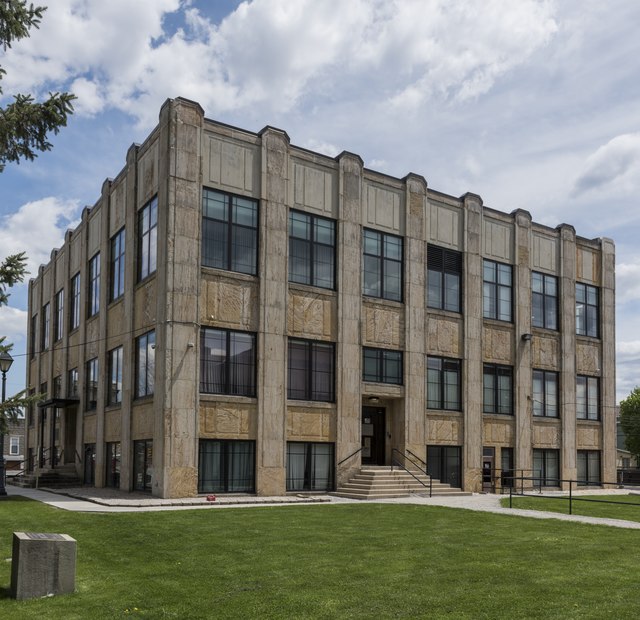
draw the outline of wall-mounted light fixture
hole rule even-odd
[[[368,402],[371,404],[375,404],[379,403],[379,397],[375,396],[372,396],[368,397]]]
[[[532,334],[530,333],[523,333],[521,337],[522,341],[527,342],[531,341],[532,339]]]

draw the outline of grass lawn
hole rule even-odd
[[[588,495],[579,500],[574,496],[572,504],[572,514],[632,521],[640,521],[640,495],[604,495],[600,496]],[[569,499],[565,498],[539,496],[535,497],[519,497],[513,496],[512,508],[557,512],[569,515]],[[583,501],[585,500],[613,501],[621,503],[614,504],[606,503],[598,503],[594,501]],[[509,507],[509,498],[502,498],[501,503],[504,507]]]
[[[631,530],[424,506],[357,504],[219,509],[151,513],[89,514],[67,512],[16,497],[0,502],[0,618],[92,619],[134,617],[195,619],[210,618],[637,618],[640,614],[637,559],[640,554],[640,535]],[[77,594],[23,602],[8,599],[12,531],[65,532],[78,540]]]

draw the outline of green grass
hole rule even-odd
[[[131,617],[195,619],[208,618],[636,618],[640,613],[637,578],[640,537],[632,530],[424,506],[360,504],[219,509],[146,513],[94,514],[71,513],[17,497],[0,503],[0,588],[9,588],[12,531],[65,532],[78,540],[77,594],[20,602],[9,599],[7,590],[0,590],[0,617],[15,620],[26,618],[98,619]]]
[[[640,522],[640,496],[624,495],[610,495],[596,496],[588,495],[579,499],[573,498],[572,505],[572,514],[596,517],[618,519]],[[558,497],[532,496],[519,497],[513,496],[513,508],[543,511],[548,511],[569,514],[569,497]],[[504,507],[509,507],[509,498],[502,498],[501,503]],[[616,504],[606,503],[598,503],[594,500],[605,502],[621,502]]]

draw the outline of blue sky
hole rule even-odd
[[[258,132],[266,124],[286,129],[294,144],[336,156],[344,149],[360,154],[367,166],[401,178],[411,171],[423,175],[433,189],[459,196],[469,190],[482,196],[486,206],[509,212],[519,207],[530,211],[535,221],[552,226],[565,222],[572,224],[580,236],[614,238],[617,252],[617,385],[620,399],[640,382],[640,251],[637,239],[640,228],[640,50],[636,31],[640,18],[640,3],[623,0],[456,0],[256,0],[252,2],[165,0],[51,0],[40,29],[2,55],[4,104],[12,93],[70,89],[80,97],[68,127],[53,138],[54,149],[34,161],[8,165],[0,177],[0,246],[4,255],[26,249],[32,274],[62,242],[65,230],[77,222],[82,208],[97,201],[104,178],[114,177],[124,165],[127,147],[143,140],[157,121],[160,105],[168,97],[181,96],[199,101],[208,117]],[[9,392],[23,388],[26,321],[25,286],[15,288],[9,308],[0,309],[0,331],[15,343],[13,354],[17,361],[8,378]]]

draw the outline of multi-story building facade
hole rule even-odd
[[[130,147],[123,171],[103,184],[101,196],[30,284],[28,388],[48,395],[28,419],[28,448],[33,467],[72,463],[90,485],[148,490],[161,497],[191,496],[199,492],[253,492],[264,495],[333,489],[365,463],[390,464],[395,455],[413,454],[426,462],[431,475],[473,492],[482,489],[483,469],[535,472],[546,485],[557,486],[559,479],[615,481],[614,245],[610,239],[582,239],[569,224],[551,228],[534,223],[528,211],[501,212],[484,207],[480,197],[469,192],[458,199],[430,189],[423,177],[412,173],[400,180],[365,168],[360,157],[345,151],[335,159],[291,145],[286,132],[268,126],[257,134],[208,120],[198,104],[179,98],[163,104],[159,124],[142,145]]]

